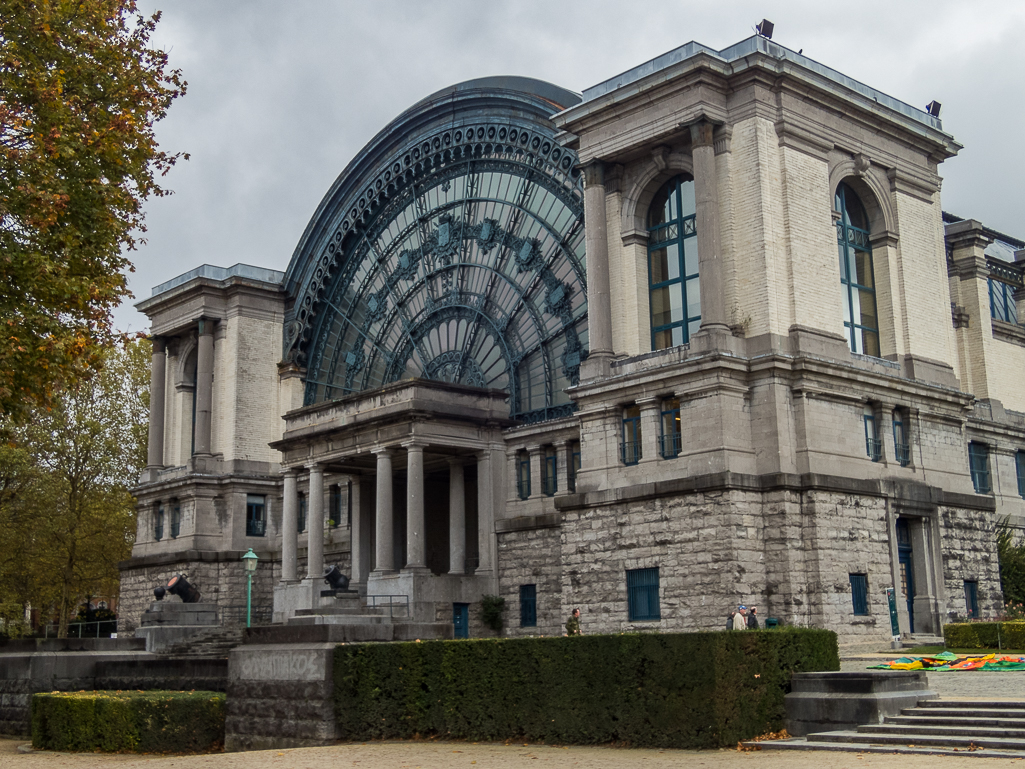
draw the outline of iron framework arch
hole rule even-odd
[[[568,414],[571,407],[565,388],[577,382],[580,362],[586,355],[587,335],[582,182],[575,153],[557,143],[550,116],[580,98],[555,86],[523,78],[490,78],[448,88],[411,108],[376,137],[339,178],[311,221],[286,274],[286,286],[294,300],[285,327],[284,358],[305,368],[305,405],[332,400],[406,378],[419,377],[508,391],[512,416],[530,422]]]

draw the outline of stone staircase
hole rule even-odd
[[[1025,700],[940,700],[927,700],[916,707],[903,709],[899,716],[886,717],[881,724],[863,725],[852,731],[828,731],[809,734],[806,738],[745,743],[762,749],[783,750],[838,750],[862,752],[958,754],[969,754],[1025,758]]]

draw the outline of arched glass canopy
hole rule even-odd
[[[395,381],[416,377],[508,391],[512,417],[531,422],[569,414],[570,402],[563,389],[575,383],[587,341],[582,184],[574,153],[557,144],[549,117],[579,98],[548,84],[522,78],[490,78],[445,89],[415,106],[381,132],[340,177],[311,222],[285,278],[295,302],[286,326],[285,358],[305,367],[305,405],[337,399]]]

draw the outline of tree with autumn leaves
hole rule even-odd
[[[181,157],[158,149],[153,128],[186,85],[179,71],[168,67],[166,54],[149,46],[159,14],[149,19],[138,14],[134,0],[0,0],[0,325],[0,413],[22,419],[35,406],[50,406],[64,389],[97,370],[119,336],[111,324],[111,311],[129,294],[125,273],[133,268],[127,256],[144,230],[142,205],[149,197],[167,194],[157,181]]]

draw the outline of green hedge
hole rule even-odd
[[[342,738],[356,740],[434,736],[483,740],[518,738],[549,743],[582,744],[621,742],[636,746],[706,748],[736,745],[737,741],[782,728],[785,716],[783,700],[793,671],[839,670],[837,638],[833,631],[790,629],[766,632],[724,632],[681,634],[640,634],[350,645],[336,647],[334,671],[336,714]]]
[[[198,752],[219,749],[224,745],[225,695],[217,692],[137,691],[82,691],[33,694],[31,705],[31,722],[32,744],[34,748],[71,751]]]
[[[944,626],[944,635],[945,645],[950,648],[979,649],[1025,649],[1025,621],[1014,621],[1010,622],[987,622],[951,623]]]

